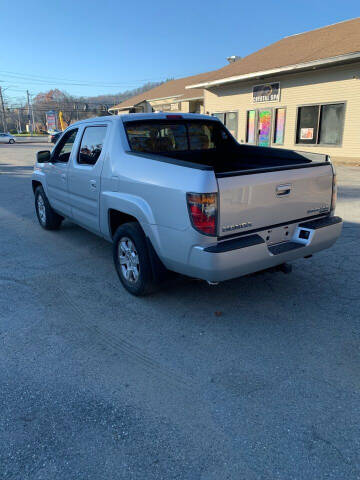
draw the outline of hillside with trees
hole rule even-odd
[[[53,110],[58,114],[62,112],[64,121],[68,125],[78,120],[98,116],[109,115],[108,108],[125,100],[160,85],[165,82],[148,82],[140,87],[115,94],[106,94],[95,96],[82,97],[72,95],[66,91],[55,88],[48,91],[37,94],[32,101],[32,109],[35,128],[35,132],[45,132],[47,128],[46,125],[46,112]],[[26,130],[26,126],[29,122],[28,108],[25,100],[22,105],[12,106],[8,101],[5,108],[6,118],[7,130],[13,133],[19,133]],[[30,115],[30,124],[32,121],[32,112]]]

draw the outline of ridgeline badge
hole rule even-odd
[[[250,222],[243,222],[245,223],[229,225],[222,226],[222,232],[226,232],[233,231],[239,229],[247,228],[252,226],[252,223]]]

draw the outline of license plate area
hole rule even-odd
[[[272,245],[288,241],[292,238],[296,225],[288,225],[279,227],[269,229],[263,232],[263,237],[267,245]]]

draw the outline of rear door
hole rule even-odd
[[[231,176],[226,174],[217,174],[219,190],[219,236],[243,232],[250,230],[269,227],[277,224],[294,221],[330,211],[332,191],[332,169],[330,164],[318,166],[313,166],[306,168]]]
[[[86,125],[82,131],[78,150],[72,160],[69,171],[69,193],[72,212],[72,216],[76,222],[92,231],[97,232],[100,230],[99,219],[99,203],[101,183],[101,173],[105,154],[106,140],[111,125],[105,123],[100,124]]]
[[[44,164],[44,170],[46,175],[47,189],[47,193],[51,206],[56,210],[66,216],[71,217],[71,210],[68,192],[68,169],[69,161],[73,152],[75,142],[77,137],[78,129],[74,128],[65,132],[62,138],[51,153],[51,162]]]

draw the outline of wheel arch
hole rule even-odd
[[[149,257],[151,268],[153,280],[157,283],[161,283],[167,276],[167,270],[160,258],[155,249],[152,241],[148,234],[149,232],[146,231],[140,221],[135,217],[126,213],[113,209],[109,209],[108,213],[109,219],[109,226],[111,237],[113,238],[118,227],[127,223],[132,222],[136,222],[141,229],[144,235]]]
[[[42,183],[38,180],[34,180],[33,178],[32,183],[32,188],[34,195],[36,190],[39,186],[42,186],[43,187]]]
[[[141,224],[138,219],[134,216],[114,208],[109,208],[108,211],[108,225],[109,231],[111,238],[113,238],[118,227],[126,223],[131,222],[137,222],[141,227]]]

